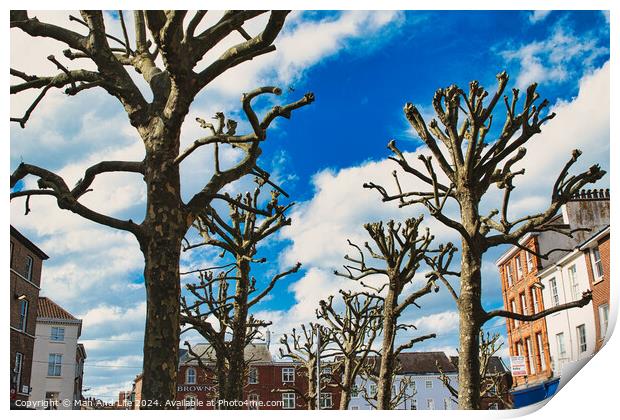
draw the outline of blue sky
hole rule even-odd
[[[193,123],[194,116],[210,117],[217,109],[238,116],[238,98],[243,91],[267,83],[293,87],[288,100],[312,90],[318,99],[288,120],[278,121],[265,143],[261,164],[275,175],[297,204],[292,211],[293,224],[261,250],[271,263],[256,272],[259,277],[301,261],[304,269],[273,289],[273,297],[258,307],[260,317],[274,321],[273,332],[276,336],[297,323],[311,320],[316,302],[344,285],[330,274],[347,251],[346,238],[364,241],[363,222],[416,216],[422,209],[410,207],[399,210],[382,203],[376,195],[361,188],[362,182],[387,180],[393,167],[388,161],[387,140],[396,139],[403,150],[413,152],[421,146],[403,117],[402,106],[408,101],[416,104],[428,116],[434,90],[455,83],[465,87],[474,78],[493,91],[496,74],[505,68],[511,77],[510,87],[539,82],[539,91],[559,114],[532,144],[524,164],[528,172],[516,185],[514,214],[543,208],[554,177],[574,147],[584,148],[581,167],[597,162],[609,169],[609,43],[608,16],[595,11],[535,13],[524,11],[435,12],[305,12],[292,15],[276,44],[278,51],[234,70],[205,90],[195,102],[181,140],[187,144],[202,133]],[[141,365],[141,343],[144,315],[141,255],[133,238],[59,211],[52,202],[32,199],[32,213],[24,217],[22,201],[11,203],[11,222],[52,256],[45,264],[42,292],[84,319],[83,337],[88,355],[85,386],[92,388],[89,395],[112,396],[129,385]],[[55,92],[34,113],[26,129],[11,126],[11,169],[23,159],[58,171],[76,181],[87,166],[103,158],[144,156],[139,140],[117,102],[100,91],[88,91],[72,99]],[[142,220],[145,191],[138,177],[114,175],[100,183],[84,198],[88,204],[115,215]],[[457,346],[456,309],[445,290],[422,300],[422,309],[405,314],[421,331],[438,331],[438,338],[417,348],[452,351]],[[33,48],[30,39],[12,30],[11,66],[20,69],[36,68],[49,73],[45,57],[60,46],[42,43]],[[485,308],[497,307],[502,302],[495,262],[503,248],[487,253],[484,268]],[[184,197],[195,191],[207,170],[200,156],[183,164]],[[183,269],[198,268],[213,260],[213,252],[200,251],[183,256]],[[428,218],[426,222],[441,241],[455,240],[454,234]],[[41,19],[66,24],[67,13],[36,13]],[[20,114],[28,104],[28,98],[12,98],[12,116]],[[233,187],[240,191],[251,184],[244,180]],[[491,331],[505,332],[497,319]],[[247,29],[260,27],[260,18]],[[498,196],[490,194],[488,207]],[[28,46],[32,54],[20,54]]]

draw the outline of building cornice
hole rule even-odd
[[[78,319],[73,320],[69,319],[59,318],[37,317],[36,320],[37,323],[48,324],[57,324],[72,325],[76,325],[80,326],[82,324],[82,320]]]
[[[501,265],[513,256],[520,248],[517,246],[512,246],[503,254],[497,259],[495,264],[499,267]],[[523,245],[532,238],[538,236],[538,233],[532,233],[530,232],[524,236],[518,241],[519,245]]]

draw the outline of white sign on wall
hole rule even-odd
[[[510,356],[511,369],[511,373],[513,377],[518,376],[526,376],[527,374],[525,356]]]

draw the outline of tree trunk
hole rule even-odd
[[[382,344],[380,370],[378,379],[377,410],[387,410],[391,409],[392,390],[392,383],[395,361],[394,354],[394,344],[396,329],[396,320],[394,315],[396,304],[396,292],[391,286],[385,299],[385,304],[383,326],[384,335]]]
[[[234,305],[233,309],[234,313],[234,318],[232,324],[232,336],[229,353],[230,355],[230,361],[226,383],[223,398],[227,401],[239,401],[243,400],[243,390],[245,383],[245,367],[244,353],[246,341],[248,308],[247,304],[249,289],[249,275],[250,269],[248,259],[238,258],[239,264],[239,268],[237,271],[237,278]],[[238,407],[234,407],[224,406],[223,409],[238,409]]]
[[[308,401],[307,410],[316,410],[317,408],[316,399],[317,401],[317,392],[321,392],[317,389],[316,376],[317,372],[316,365],[316,357],[311,357],[308,362],[312,361],[312,363],[309,363],[307,367],[308,375]]]
[[[355,388],[355,379],[352,372],[351,365],[352,361],[349,359],[345,359],[344,364],[342,385],[343,385],[341,392],[340,403],[339,410],[347,410],[351,399],[351,391],[354,386]]]
[[[481,300],[481,253],[475,244],[470,244],[463,238],[462,243],[461,287],[458,305],[460,319],[459,324],[459,355],[458,378],[459,391],[458,400],[460,409],[474,410],[480,408],[480,388],[481,384],[479,352],[479,338],[482,311]]]
[[[160,409],[167,408],[166,403],[176,400],[177,371],[178,367],[178,350],[180,334],[180,286],[179,265],[181,242],[187,230],[187,223],[180,199],[180,183],[178,166],[169,164],[178,153],[179,141],[179,130],[172,130],[159,119],[155,120],[141,132],[146,145],[145,178],[147,189],[147,209],[140,242],[145,261],[144,277],[145,279],[147,308],[143,360],[143,394],[144,408]]]

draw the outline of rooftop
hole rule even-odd
[[[51,318],[56,319],[71,320],[75,321],[79,320],[48,297],[39,297],[38,302],[38,307],[37,318]]]

